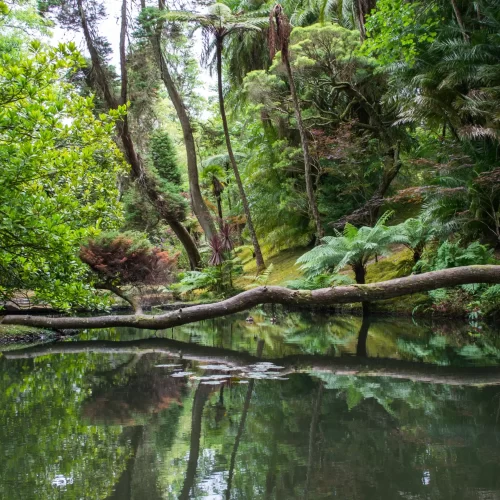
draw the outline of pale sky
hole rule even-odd
[[[106,19],[101,22],[99,28],[99,33],[105,35],[113,50],[113,55],[110,62],[118,69],[119,67],[119,42],[120,32],[121,0],[105,0],[107,15]],[[52,29],[53,33],[53,42],[57,43],[74,41],[83,54],[87,53],[85,42],[81,33],[62,29],[57,25]],[[200,67],[200,79],[203,83],[202,87],[197,90],[204,97],[214,96],[213,88],[216,84],[216,78],[210,75],[208,70]],[[202,47],[200,32],[196,31],[194,37],[194,55],[199,64]]]

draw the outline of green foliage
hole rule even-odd
[[[294,57],[293,66],[298,70],[312,68],[334,70],[339,78],[346,77],[356,68],[356,63],[361,64],[361,58],[355,54],[360,45],[359,38],[359,32],[347,29],[335,24],[325,23],[327,24],[314,24],[310,26],[294,28],[291,34],[290,50]]]
[[[187,293],[195,291],[207,292],[218,297],[224,296],[233,290],[233,278],[241,274],[242,269],[238,258],[225,260],[222,264],[205,268],[201,271],[188,271],[179,275],[180,281],[170,286],[170,289],[175,293]]]
[[[405,235],[406,241],[404,244],[413,251],[414,257],[414,261],[417,262],[421,257],[427,244],[436,238],[443,231],[438,229],[436,225],[432,224],[428,221],[421,218],[410,218],[396,227]]]
[[[163,130],[157,130],[151,135],[149,147],[150,159],[150,170],[155,177],[157,182],[164,197],[168,202],[168,208],[174,218],[182,221],[186,219],[187,203],[181,191],[181,174],[175,149],[169,134]],[[152,204],[143,194],[134,182],[128,188],[123,197],[125,212],[126,228],[145,232],[159,244],[164,237],[166,230],[164,223]]]
[[[461,246],[459,241],[454,242],[447,240],[442,243],[438,248],[436,252],[426,256],[421,262],[417,264],[417,269],[424,271],[432,271],[470,265],[480,265],[490,263],[492,258],[492,250],[476,241],[470,244],[466,247]]]
[[[320,275],[309,276],[301,279],[289,281],[285,283],[285,286],[292,289],[301,290],[312,290],[334,286],[350,285],[355,283],[355,280],[346,275],[340,274],[318,274]]]
[[[367,37],[362,48],[362,52],[377,57],[377,61],[383,65],[390,64],[402,60],[409,64],[413,63],[421,50],[428,47],[437,37],[437,31],[440,21],[438,15],[438,7],[430,2],[407,2],[403,0],[378,0],[375,11],[371,13],[366,22]]]
[[[203,43],[202,62],[206,65],[211,66],[215,65],[215,42],[218,40],[222,41],[227,37],[235,33],[254,32],[258,32],[268,23],[268,18],[250,15],[246,15],[242,12],[237,14],[233,13],[230,7],[221,2],[217,2],[209,6],[207,14],[200,14],[188,12],[176,11],[165,12],[161,17],[170,22],[185,22],[194,23],[196,27],[202,29]]]
[[[95,306],[100,301],[92,291],[86,267],[77,257],[80,242],[105,230],[113,229],[121,223],[121,206],[118,200],[117,177],[123,170],[122,157],[113,140],[115,120],[124,112],[124,108],[94,117],[92,97],[82,97],[65,80],[65,76],[72,73],[82,65],[83,61],[74,44],[60,45],[55,48],[46,48],[37,40],[21,50],[0,53],[0,166],[2,173],[0,196],[0,210],[2,214],[0,229],[2,244],[0,251],[0,298],[4,300],[23,290],[33,290],[35,300],[45,301],[59,308],[68,309],[78,305]]]
[[[433,303],[433,309],[440,313],[478,316],[484,313],[489,314],[497,303],[496,286],[490,287],[483,284],[470,284],[450,289],[438,289],[427,292]],[[492,250],[476,241],[465,247],[461,246],[459,241],[454,242],[446,240],[435,250],[428,250],[424,253],[424,257],[414,267],[414,271],[432,271],[470,265],[483,265],[492,263]]]
[[[268,283],[272,273],[274,269],[274,265],[272,263],[262,272],[256,276],[243,276],[244,279],[252,281],[252,282],[244,288],[249,289],[261,286],[266,286]]]
[[[180,281],[174,284],[170,287],[174,292],[186,293],[196,290],[211,290],[216,287],[220,279],[220,268],[212,266],[199,271],[188,271],[179,275]]]
[[[498,317],[498,312],[500,309],[500,285],[493,285],[486,288],[480,295],[478,300],[478,304],[482,312],[486,315],[490,315],[497,319]]]
[[[168,183],[177,186],[181,185],[181,174],[178,165],[176,153],[171,139],[168,133],[164,131],[155,131],[150,138],[150,147],[152,163],[154,167],[162,179]]]
[[[365,227],[357,228],[347,223],[342,234],[338,232],[336,236],[330,236],[322,238],[322,244],[311,250],[298,259],[296,263],[301,264],[301,269],[309,276],[315,276],[329,270],[341,270],[347,266],[351,266],[354,270],[365,269],[369,260],[377,255],[386,255],[391,244],[406,243],[406,236],[400,232],[397,226],[389,227],[384,224],[393,213],[388,212],[382,216],[374,227]]]

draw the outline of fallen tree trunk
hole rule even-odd
[[[265,360],[284,368],[277,373],[281,375],[304,372],[330,373],[340,376],[384,377],[425,383],[467,386],[500,385],[500,367],[457,367],[436,365],[393,359],[348,357],[333,357],[310,355],[293,355],[280,358]],[[42,356],[60,354],[98,353],[111,355],[118,354],[135,354],[160,353],[172,358],[214,364],[220,363],[225,366],[240,367],[244,373],[244,368],[262,361],[262,357],[232,350],[165,339],[148,339],[132,341],[85,341],[65,342],[32,347],[20,350],[3,352],[3,356],[8,359],[32,359]]]
[[[466,284],[481,283],[500,284],[500,266],[487,265],[483,266],[468,266],[442,270],[377,283],[326,288],[311,291],[295,290],[277,286],[265,286],[246,291],[228,299],[215,303],[192,306],[158,315],[148,315],[137,314],[120,316],[116,315],[89,317],[59,317],[6,315],[1,323],[9,325],[19,325],[52,329],[83,329],[125,326],[157,330],[173,327],[202,320],[220,317],[249,309],[260,304],[273,303],[296,306],[328,306],[358,302],[371,302],[442,288]]]

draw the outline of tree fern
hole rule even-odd
[[[326,272],[339,271],[349,266],[354,270],[357,282],[364,282],[367,262],[378,255],[386,254],[390,245],[398,243],[407,244],[408,239],[398,226],[388,227],[384,225],[393,213],[387,212],[379,220],[374,227],[365,227],[357,228],[350,224],[346,224],[342,235],[324,237],[321,244],[303,255],[297,261],[307,276],[315,276]]]

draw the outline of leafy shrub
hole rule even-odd
[[[415,269],[419,271],[431,271],[451,268],[470,265],[477,265],[488,264],[492,258],[492,250],[476,241],[465,247],[460,247],[460,241],[455,242],[445,241],[439,247],[435,253],[426,256],[416,264]]]
[[[500,310],[500,284],[488,286],[483,292],[480,297],[479,303],[482,311],[485,315],[498,315],[498,311]]]
[[[448,289],[437,289],[429,292],[429,297],[433,300],[432,308],[435,312],[457,315],[468,315],[470,319],[476,319],[483,313],[491,310],[491,306],[500,301],[500,292],[497,300],[495,289],[491,292],[487,291],[496,288],[481,284],[470,284]],[[417,271],[432,271],[470,265],[483,265],[492,262],[492,250],[476,241],[465,247],[460,246],[460,241],[453,242],[445,241],[438,247],[437,251],[424,256],[413,268]]]
[[[172,291],[182,293],[191,292],[195,290],[201,290],[205,289],[209,291],[216,288],[221,278],[221,270],[217,267],[209,267],[199,271],[188,271],[179,275],[180,281],[174,284],[170,287]]]
[[[238,258],[227,259],[219,265],[207,267],[199,271],[190,271],[179,274],[180,281],[170,286],[170,290],[176,293],[187,293],[199,290],[203,290],[217,296],[226,296],[233,288],[233,278],[242,272],[242,267]]]
[[[80,259],[89,266],[93,271],[102,276],[104,281],[116,282],[123,285],[152,284],[163,284],[172,282],[177,263],[178,254],[172,255],[152,245],[144,236],[139,233],[129,231],[124,233],[111,232],[105,233],[81,246],[80,253]]]

